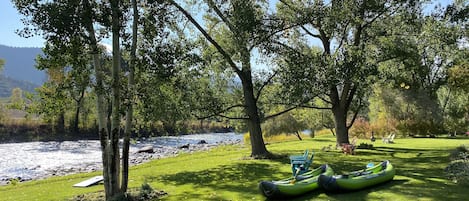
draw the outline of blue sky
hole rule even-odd
[[[0,44],[9,46],[18,47],[44,47],[44,41],[41,37],[23,38],[16,34],[15,31],[24,27],[20,19],[22,17],[13,6],[12,0],[0,0]]]
[[[13,6],[13,3],[9,0],[0,0],[0,44],[9,46],[18,47],[43,47],[45,42],[42,38],[37,36],[30,38],[23,38],[17,35],[15,31],[24,27],[20,19],[23,18],[22,17]],[[449,4],[453,0],[440,0],[439,2],[444,5]]]

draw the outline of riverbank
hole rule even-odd
[[[0,156],[0,185],[10,184],[12,180],[21,182],[46,178],[54,176],[61,176],[74,173],[98,171],[102,169],[101,151],[99,141],[95,140],[79,140],[77,141],[60,141],[38,142],[14,143],[0,144],[0,153],[5,153]],[[200,151],[205,151],[217,146],[231,144],[242,143],[242,135],[233,133],[213,133],[211,134],[200,134],[177,136],[171,136],[148,138],[142,138],[141,140],[133,141],[130,147],[129,161],[131,165],[135,165],[156,159],[175,156],[182,153],[190,153]],[[150,146],[152,151],[140,151],[144,148],[148,149]]]

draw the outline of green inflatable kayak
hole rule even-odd
[[[395,169],[389,161],[384,161],[376,165],[359,171],[355,171],[348,174],[340,175],[320,175],[318,181],[319,185],[323,188],[328,191],[334,191],[338,192],[343,191],[350,191],[362,189],[368,187],[382,183],[392,180],[395,174]]]
[[[320,175],[328,175],[330,176],[334,174],[332,168],[326,164],[300,175],[277,181],[260,181],[259,188],[263,195],[268,198],[281,198],[297,196],[314,190],[319,187],[317,182]]]

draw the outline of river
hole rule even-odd
[[[25,181],[39,179],[59,175],[63,175],[80,172],[89,172],[102,169],[100,143],[96,140],[81,140],[77,141],[61,141],[14,143],[0,144],[0,184],[7,184],[12,179],[16,179],[20,181]],[[243,135],[234,133],[212,133],[208,134],[200,134],[149,138],[138,141],[132,141],[130,148],[130,161],[132,165],[138,164],[149,160],[176,155],[181,152],[189,152],[202,150],[206,150],[221,144],[232,144],[242,142]],[[153,146],[154,153],[137,153],[138,149],[149,146]],[[189,144],[189,148],[180,148],[181,146]],[[204,141],[207,143],[200,143]]]

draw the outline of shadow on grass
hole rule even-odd
[[[446,149],[397,148],[391,147],[379,146],[372,150],[368,149],[363,149],[357,150],[357,155],[351,156],[340,153],[332,152],[327,152],[321,153],[320,160],[328,163],[334,170],[338,174],[363,169],[367,162],[376,162],[389,159],[396,169],[396,175],[395,180],[384,184],[359,191],[340,194],[326,194],[332,200],[388,200],[390,196],[397,199],[408,199],[417,200],[421,199],[436,200],[467,200],[467,189],[469,186],[457,185],[449,181],[446,176],[444,170],[450,161],[448,157],[450,150]],[[297,200],[313,200],[320,192],[313,193],[294,199]],[[368,195],[371,192],[378,192],[383,190],[383,194],[375,193]]]
[[[278,171],[275,167],[266,164],[250,163],[237,163],[239,164],[221,166],[216,168],[198,171],[186,171],[168,175],[164,175],[160,177],[149,177],[146,179],[150,182],[159,181],[157,182],[168,183],[178,186],[188,185],[192,186],[183,194],[187,197],[194,199],[200,198],[201,199],[207,199],[207,193],[219,191],[228,191],[237,193],[245,199],[250,199],[255,196],[259,195],[258,185],[261,179],[258,178],[270,178],[274,172]],[[204,188],[206,192],[204,195],[201,190],[194,191],[193,188],[197,189]],[[212,197],[213,199],[217,199],[216,197]]]
[[[320,189],[291,200],[396,200],[466,200],[468,186],[452,184],[445,176],[444,169],[449,162],[448,156],[450,150],[442,149],[426,149],[398,148],[381,146],[371,150],[362,150],[355,156],[345,155],[339,152],[319,152],[313,164],[327,163],[339,174],[356,170],[363,169],[368,161],[376,162],[389,159],[396,169],[396,175],[393,181],[358,191],[336,194],[327,193]],[[236,200],[250,200],[260,197],[258,186],[259,181],[263,179],[275,180],[286,175],[279,174],[278,166],[290,165],[288,155],[295,154],[301,154],[301,150],[288,148],[283,150],[284,156],[269,160],[259,160],[245,161],[228,165],[219,166],[215,168],[197,171],[185,171],[177,173],[147,178],[149,182],[158,182],[170,184],[182,189],[183,193],[171,198],[182,200],[186,197],[193,199],[208,200],[206,199],[221,200],[231,199]],[[225,194],[216,194],[220,192]],[[207,195],[213,193],[213,196]]]
[[[380,147],[376,147],[376,152],[370,154],[375,154],[380,156],[385,155],[389,155],[388,161],[389,159],[396,169],[396,176],[401,176],[410,178],[409,182],[405,182],[391,187],[395,193],[409,196],[413,196],[416,198],[432,198],[432,200],[463,200],[467,198],[466,190],[463,189],[468,187],[467,186],[455,185],[449,181],[445,175],[444,169],[449,162],[448,155],[450,150],[400,148]]]

